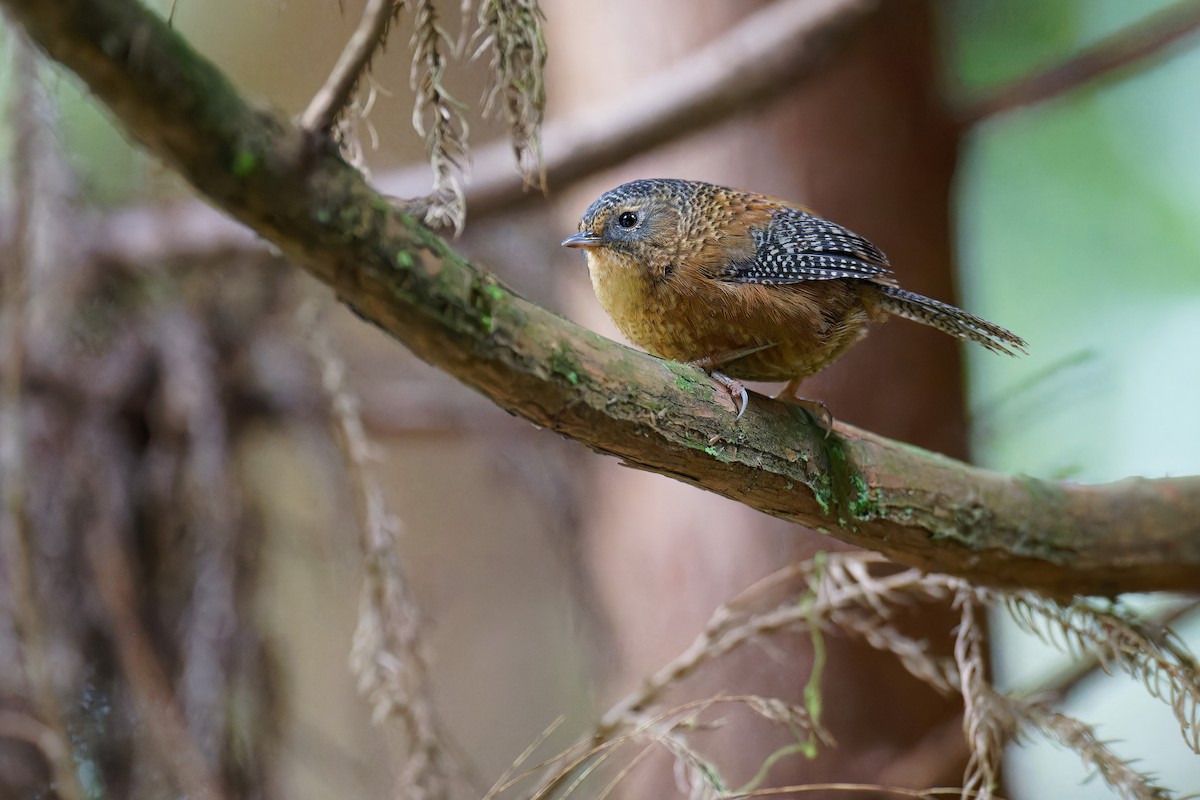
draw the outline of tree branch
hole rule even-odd
[[[985,96],[966,105],[957,116],[958,125],[969,128],[990,116],[1057,97],[1142,62],[1147,62],[1156,56],[1165,57],[1166,48],[1200,29],[1200,2],[1189,0],[1168,7],[1096,43],[1063,62],[1025,76],[986,92]]]
[[[839,424],[829,440],[789,407],[755,397],[745,418],[735,424],[728,397],[699,370],[624,348],[530,303],[452,251],[441,238],[391,206],[338,157],[332,143],[307,133],[275,114],[249,107],[221,73],[138,3],[115,0],[0,0],[48,54],[79,74],[136,138],[175,167],[212,201],[271,241],[334,292],[359,315],[509,411],[638,467],[665,474],[925,569],[956,574],[981,583],[1027,587],[1061,593],[1194,588],[1200,580],[1200,478],[1135,479],[1089,487],[995,474]]]
[[[359,24],[339,57],[325,83],[313,98],[301,117],[300,124],[305,129],[316,132],[326,132],[330,130],[342,109],[349,103],[361,76],[368,66],[372,57],[384,38],[395,9],[395,0],[368,0]]]

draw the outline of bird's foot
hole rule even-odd
[[[756,345],[702,357],[688,363],[703,370],[729,391],[739,408],[735,421],[740,419],[748,405],[748,394],[743,384],[739,381],[716,370],[722,367],[744,357],[776,346],[776,342],[760,345]]]
[[[735,421],[740,419],[748,405],[748,393],[744,385],[739,381],[714,369],[718,361],[711,357],[704,357],[687,363],[706,372],[716,381],[728,390],[738,409]]]
[[[817,424],[824,430],[826,439],[831,434],[833,425],[833,418],[831,413],[822,401],[810,398],[801,397],[796,394],[800,383],[799,379],[791,379],[780,392],[774,395],[773,399],[799,406],[806,411],[813,420]]]
[[[729,376],[722,373],[713,371],[709,373],[713,379],[719,383],[727,389],[734,400],[739,406],[735,421],[740,420],[748,404],[748,393],[744,385],[739,381]]]

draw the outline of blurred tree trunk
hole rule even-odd
[[[735,185],[795,200],[870,237],[888,253],[908,288],[953,301],[950,193],[958,142],[937,96],[935,37],[928,3],[891,2],[820,77],[770,109],[641,159],[585,186],[566,207],[579,211],[600,191],[634,177],[685,177]],[[813,531],[797,537],[793,527],[660,476],[618,469],[613,461],[595,459],[598,485],[586,518],[585,559],[592,566],[602,610],[610,619],[615,644],[611,691],[622,694],[685,647],[717,606],[755,579],[817,550],[844,546]],[[944,698],[906,673],[893,657],[830,634],[822,690],[825,722],[838,744],[809,762],[800,755],[781,760],[770,772],[769,786],[821,781],[956,783],[962,776],[963,760],[938,749],[928,764],[915,757],[902,767],[896,763],[930,732],[945,728],[961,712],[957,698]],[[804,386],[804,393],[823,399],[837,418],[960,458],[967,450],[961,367],[955,342],[919,326],[895,321],[877,329],[842,361]],[[686,0],[648,4],[627,0],[606,4],[604,15],[560,0],[547,4],[551,33],[569,37],[550,41],[551,101],[559,110],[619,97],[624,88],[720,32],[750,9],[730,0],[698,7]],[[676,699],[753,692],[800,702],[812,665],[811,642],[788,640],[724,658],[691,680]],[[733,787],[751,778],[770,754],[789,741],[737,715],[702,744]],[[901,624],[920,638],[949,645],[954,618],[944,606],[916,609]],[[675,783],[668,761],[660,759],[635,771],[634,796],[669,796]],[[616,333],[591,297],[577,301],[573,316],[610,335]],[[626,58],[614,59],[607,43],[619,38]]]
[[[19,69],[11,197],[19,207],[13,245],[0,254],[0,319],[5,333],[2,362],[5,457],[0,481],[5,500],[0,558],[0,619],[18,621],[0,628],[0,714],[47,721],[60,746],[39,748],[10,735],[0,736],[0,796],[73,798],[272,797],[279,711],[270,656],[252,608],[258,585],[259,522],[255,502],[241,491],[240,446],[253,425],[321,395],[306,376],[307,354],[288,345],[294,272],[280,264],[254,266],[219,253],[201,265],[155,264],[131,271],[98,262],[84,253],[88,224],[73,207],[74,177],[55,144],[52,114],[38,87],[38,69]]]

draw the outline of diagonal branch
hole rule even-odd
[[[972,126],[991,116],[1052,99],[1127,69],[1140,62],[1152,62],[1156,57],[1165,58],[1169,47],[1200,30],[1200,2],[1186,0],[1166,8],[1090,46],[1069,59],[1044,70],[1038,71],[986,92],[984,96],[966,105],[957,115],[958,124],[964,128]]]
[[[839,424],[828,440],[784,406],[755,397],[748,415],[735,425],[728,399],[701,371],[624,348],[530,303],[452,251],[443,239],[392,207],[337,155],[333,147],[273,114],[247,106],[224,75],[139,4],[122,0],[0,0],[41,47],[82,77],[136,139],[179,170],[207,198],[272,242],[367,320],[510,412],[642,468],[665,474],[927,570],[953,573],[981,583],[1029,587],[1063,594],[1194,588],[1200,581],[1200,477],[1127,481],[1091,487],[995,474]]]

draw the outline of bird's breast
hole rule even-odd
[[[634,343],[658,355],[669,357],[664,350],[672,337],[663,312],[663,303],[669,292],[663,281],[652,278],[635,262],[604,252],[588,252],[589,272],[594,291],[600,303],[624,335]]]
[[[624,258],[588,253],[588,264],[593,287],[602,306],[629,340],[653,354],[683,362],[707,358],[719,362],[727,355],[756,348],[764,348],[719,368],[728,374],[750,380],[781,380],[806,376],[821,369],[861,336],[869,317],[854,282],[824,281],[788,286],[759,286],[715,281],[682,263],[668,275],[655,277]]]

